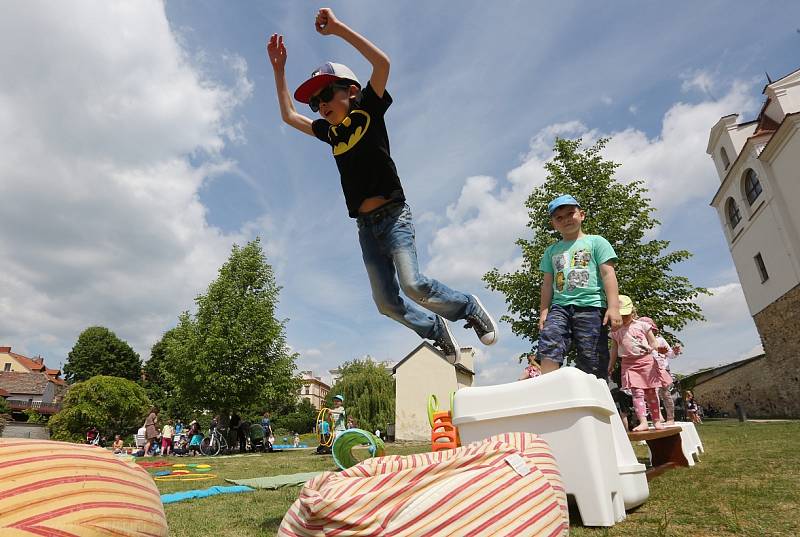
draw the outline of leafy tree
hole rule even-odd
[[[167,358],[167,341],[174,336],[174,330],[168,330],[161,339],[152,346],[149,360],[145,363],[143,368],[144,374],[143,385],[151,402],[160,409],[162,419],[168,418],[187,420],[195,416],[194,409],[185,398],[181,396],[177,387],[168,380],[168,374],[164,369]]]
[[[309,432],[313,430],[318,412],[307,399],[303,399],[298,403],[295,411],[285,414],[280,414],[274,417],[274,428],[284,430],[301,434]]]
[[[140,381],[142,364],[139,355],[132,349],[128,343],[120,339],[109,329],[99,326],[86,328],[79,336],[77,341],[68,356],[68,360],[64,367],[65,378],[70,382],[81,382],[98,375],[114,376],[136,381]]]
[[[135,432],[142,424],[151,404],[144,389],[135,382],[123,378],[108,376],[95,376],[88,380],[72,385],[64,398],[62,410],[50,418],[49,426],[53,440],[80,442],[85,441],[85,433],[92,426],[97,427],[103,437],[112,438],[114,434],[128,435]]]
[[[340,368],[341,375],[337,382],[331,388],[326,401],[327,406],[332,407],[333,396],[339,394],[344,395],[347,415],[355,419],[358,427],[372,432],[377,428],[385,431],[388,423],[394,423],[395,409],[395,382],[391,375],[384,366],[371,360],[357,360],[346,362]]]
[[[178,325],[165,340],[166,354],[161,367],[165,381],[176,389],[178,395],[194,408],[220,413],[224,421],[232,410],[243,411],[255,405],[263,406],[294,398],[300,383],[293,377],[295,369],[295,355],[290,353],[285,342],[284,323],[276,318],[275,313],[280,288],[276,284],[272,268],[267,262],[257,238],[244,247],[234,246],[227,262],[220,268],[218,278],[210,284],[206,292],[196,298],[197,312],[193,317],[186,311],[180,316]]]
[[[5,398],[0,397],[0,436],[2,436],[3,431],[8,420],[10,416],[11,409],[7,402]]]
[[[602,235],[612,244],[618,256],[616,269],[620,292],[631,297],[639,313],[653,318],[671,344],[679,341],[674,334],[691,321],[704,320],[697,298],[701,294],[709,294],[706,288],[696,287],[685,277],[672,274],[673,266],[691,257],[691,253],[685,250],[667,251],[669,240],[644,240],[660,222],[655,219],[643,181],[635,180],[626,184],[617,181],[614,176],[619,164],[603,159],[599,154],[607,142],[604,138],[590,148],[581,149],[581,140],[556,139],[554,158],[545,164],[548,176],[544,184],[534,190],[525,203],[529,213],[528,226],[533,233],[532,238],[520,238],[516,242],[522,250],[523,260],[521,269],[510,273],[501,273],[496,267],[484,276],[489,288],[505,294],[510,315],[502,316],[503,321],[510,322],[514,333],[531,341],[535,350],[538,335],[540,288],[542,281],[539,263],[546,247],[561,238],[551,226],[546,207],[549,201],[561,194],[569,193],[575,196],[587,213],[583,227],[584,233]]]
[[[47,422],[47,418],[34,409],[27,409],[22,412],[27,416],[26,423],[37,424],[42,424]]]

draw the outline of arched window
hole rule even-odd
[[[730,161],[726,151],[724,147],[723,146],[720,150],[720,156],[725,170],[727,170],[728,169],[730,165]]]
[[[736,227],[741,220],[740,212],[738,206],[733,198],[729,198],[726,204],[726,211],[729,223],[732,230]]]
[[[748,203],[752,206],[755,201],[763,191],[756,173],[753,169],[747,169],[745,176],[745,193]]]

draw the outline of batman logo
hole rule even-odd
[[[356,145],[361,140],[368,130],[370,123],[370,115],[366,112],[362,110],[353,110],[339,126],[331,126],[329,130],[329,136],[333,144],[333,155],[337,156],[346,152]]]

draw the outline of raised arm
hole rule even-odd
[[[285,77],[286,50],[282,35],[274,34],[270,37],[267,46],[267,53],[272,66],[275,80],[278,101],[281,113],[282,121],[311,136],[314,136],[312,128],[312,120],[296,111],[293,104],[291,95],[288,89]]]
[[[390,65],[389,57],[370,41],[338,20],[330,8],[320,8],[317,14],[315,22],[316,31],[323,35],[335,35],[343,39],[359,51],[372,66],[373,70],[370,79],[370,83],[376,95],[382,97],[388,80]]]

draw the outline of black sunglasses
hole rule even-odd
[[[318,112],[321,103],[327,103],[332,100],[336,91],[341,90],[348,89],[350,86],[340,83],[334,83],[322,89],[317,95],[310,98],[309,105],[313,112]]]

